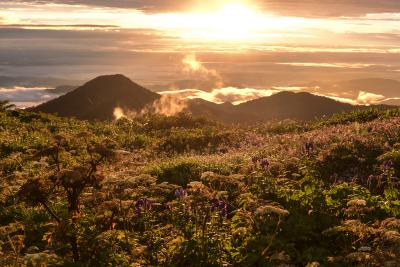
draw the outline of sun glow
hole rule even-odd
[[[239,39],[248,38],[251,33],[257,29],[259,21],[259,14],[249,6],[239,3],[231,3],[223,6],[221,10],[217,11],[215,15],[214,28],[214,33],[221,37],[223,39]]]
[[[253,39],[257,31],[263,27],[263,21],[265,18],[265,14],[263,15],[253,6],[244,2],[231,2],[220,6],[218,9],[205,12],[200,12],[186,13],[184,17],[181,18],[188,30],[181,32],[181,36],[186,39],[217,40],[238,40]]]

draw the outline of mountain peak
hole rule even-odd
[[[130,79],[124,75],[122,74],[112,74],[108,75],[102,75],[95,78],[88,82],[91,82],[105,80],[129,80],[130,82]]]
[[[110,84],[116,85],[129,84],[133,84],[138,85],[135,83],[127,77],[121,74],[114,74],[112,75],[105,75],[99,76],[91,80],[84,85],[92,85],[90,86],[97,85],[106,86]]]
[[[39,111],[47,113],[58,113],[58,115],[66,117],[76,117],[80,119],[92,119],[107,120],[113,118],[113,110],[117,107],[126,108],[133,111],[140,111],[147,105],[158,99],[161,96],[135,83],[125,76],[121,74],[109,75],[100,76],[86,83],[82,86],[67,94],[31,109],[34,111]]]

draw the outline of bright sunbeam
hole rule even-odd
[[[240,39],[247,38],[258,26],[259,28],[258,22],[259,16],[256,11],[249,6],[239,3],[232,3],[224,6],[220,10],[215,13],[214,28],[213,30],[215,35],[220,37],[222,39]]]
[[[203,8],[202,11],[194,11],[183,14],[171,14],[164,16],[158,17],[159,21],[163,21],[162,27],[172,29],[176,29],[184,39],[215,40],[239,40],[252,39],[257,31],[265,27],[265,23],[263,24],[266,18],[265,14],[259,13],[255,6],[242,1],[243,2],[231,2],[220,5],[216,8],[206,11]]]

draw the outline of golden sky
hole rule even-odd
[[[194,0],[1,0],[0,5],[0,76],[8,77],[7,83],[0,79],[0,87],[30,84],[41,87],[69,83],[78,84],[101,74],[122,73],[142,84],[161,90],[168,85],[168,89],[206,89],[210,91],[216,76],[204,77],[204,72],[188,73],[185,69],[185,59],[192,57],[206,70],[211,70],[226,87],[251,89],[292,86],[317,81],[338,81],[371,78],[400,79],[400,0],[392,0]],[[9,83],[22,77],[34,77],[42,82],[26,78],[29,82]],[[201,85],[192,80],[206,79]],[[331,92],[338,97],[344,97],[343,93]],[[357,91],[353,99],[360,95]]]
[[[352,0],[290,1],[221,0],[205,1],[159,1],[149,0],[145,1],[125,0],[102,1],[96,0],[65,0],[43,1],[39,0],[23,1],[6,1],[0,2],[0,17],[2,26],[11,26],[29,29],[78,30],[102,30],[147,29],[157,30],[163,36],[176,38],[184,44],[190,41],[194,42],[211,43],[217,42],[234,43],[238,46],[243,45],[283,42],[295,44],[319,44],[323,45],[332,44],[332,38],[326,37],[351,33],[355,37],[351,39],[335,39],[335,45],[357,44],[359,40],[355,35],[388,34],[398,34],[400,23],[400,4],[396,4],[398,0],[390,0],[373,1],[368,0],[356,1]],[[363,45],[368,45],[367,39]]]

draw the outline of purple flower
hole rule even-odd
[[[251,159],[253,164],[256,165],[260,159],[258,156],[252,156],[252,158]]]
[[[385,161],[384,160],[383,167],[383,168],[387,170],[395,168],[394,167],[394,162],[390,159]]]
[[[178,198],[183,198],[187,196],[187,191],[185,189],[181,188],[177,189],[175,192],[175,196]]]
[[[315,146],[313,142],[309,141],[304,144],[304,148],[305,152],[309,155],[315,150]]]
[[[151,203],[148,199],[144,198],[141,198],[137,200],[135,204],[135,211],[138,216],[141,215],[142,211],[147,211],[151,209]]]
[[[213,199],[212,202],[211,210],[214,211],[216,211],[218,209],[219,205],[219,201],[217,199]]]
[[[262,169],[263,170],[267,170],[270,164],[268,160],[266,159],[261,159],[260,162],[260,166]]]
[[[218,199],[213,199],[212,201],[212,205],[211,209],[213,212],[218,211],[221,217],[223,218],[227,218],[228,212],[228,204],[226,202],[217,200]]]
[[[219,208],[220,210],[220,215],[221,217],[226,219],[228,215],[228,204],[224,202],[221,201],[220,204]]]

